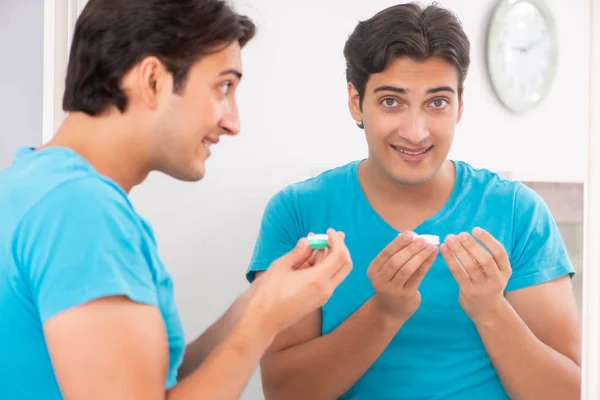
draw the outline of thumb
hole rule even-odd
[[[309,259],[312,254],[312,249],[309,248],[308,242],[304,237],[297,243],[296,247],[286,254],[278,259],[275,264],[281,268],[296,268],[304,264]]]

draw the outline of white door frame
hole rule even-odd
[[[583,379],[582,400],[600,400],[600,212],[600,26],[600,0],[590,0],[591,34],[590,128],[588,142],[588,170],[585,184],[584,229],[583,328]],[[44,21],[43,116],[43,142],[48,141],[54,134],[66,116],[62,109],[62,98],[64,90],[64,82],[72,33],[78,15],[77,0],[45,0]]]
[[[43,104],[43,142],[50,140],[63,121],[66,114],[62,111],[62,97],[64,92],[66,71],[71,38],[77,15],[77,0],[44,0],[44,27]]]
[[[590,27],[591,31],[590,60],[590,128],[588,140],[588,171],[585,183],[584,221],[583,313],[583,368],[582,375],[583,379],[582,400],[600,400],[600,247],[600,162],[598,158],[600,154],[600,66],[600,0],[590,0]]]

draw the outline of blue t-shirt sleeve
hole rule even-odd
[[[16,234],[16,252],[22,272],[29,283],[33,299],[39,310],[42,323],[63,311],[101,297],[120,295],[125,296],[134,301],[157,306],[157,295],[152,272],[142,250],[142,235],[134,213],[126,199],[111,186],[99,180],[83,179],[60,186],[47,195],[33,208],[28,212]]]
[[[255,245],[252,257],[246,275],[249,282],[254,280],[257,271],[263,271],[268,269],[272,262],[292,250],[298,241],[303,235],[300,228],[299,212],[297,200],[295,192],[291,186],[281,191],[271,198],[267,205],[263,215],[259,232]]]
[[[512,274],[505,291],[511,291],[547,282],[569,274],[572,278],[575,270],[570,260],[563,240],[559,230],[547,206],[541,197],[529,187],[520,183],[516,190],[513,217],[513,246],[510,257],[512,269]]]

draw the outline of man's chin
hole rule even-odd
[[[434,166],[424,166],[418,170],[407,168],[402,168],[393,172],[393,179],[397,182],[403,185],[410,186],[418,186],[426,183],[430,180],[436,175],[439,170],[439,167],[435,168]]]
[[[200,170],[202,171],[194,171],[194,173],[190,173],[180,180],[188,182],[196,182],[202,180],[205,176],[206,173],[204,169]]]
[[[160,171],[174,179],[185,182],[196,182],[202,180],[205,176],[206,172],[204,166],[200,168],[181,170],[172,169],[168,170]]]
[[[404,177],[399,177],[395,179],[399,184],[407,186],[419,186],[424,184],[428,182],[431,178],[431,176],[429,176],[422,178],[410,178],[403,176]]]

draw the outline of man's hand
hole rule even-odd
[[[301,265],[295,268],[300,269],[309,268],[321,262],[325,258],[329,251],[329,247],[324,249],[320,249],[314,250],[308,260]],[[307,236],[307,239],[315,235],[311,231]],[[345,234],[342,232],[340,232],[344,240]]]
[[[492,311],[499,309],[505,301],[504,291],[512,272],[511,266],[506,252],[502,245],[486,231],[475,227],[473,234],[482,244],[481,246],[472,236],[465,232],[457,236],[449,235],[441,247],[442,254],[450,270],[460,287],[459,302],[465,311],[473,321],[477,321]]]
[[[273,263],[267,271],[257,278],[249,290],[248,310],[254,315],[262,319],[266,329],[273,336],[299,320],[307,314],[321,307],[330,297],[335,289],[347,276],[352,268],[352,262],[347,248],[344,242],[344,234],[330,229],[327,233],[329,238],[329,248],[324,256],[310,260],[311,267],[306,266],[314,253],[308,246],[306,239],[301,239],[293,250]]]
[[[387,246],[372,262],[368,269],[367,273],[376,292],[374,299],[380,310],[396,318],[407,319],[416,311],[420,304],[421,298],[418,288],[424,277],[435,260],[439,250],[436,245],[427,244],[425,240],[421,238],[414,240],[416,236],[413,232],[404,232]]]

